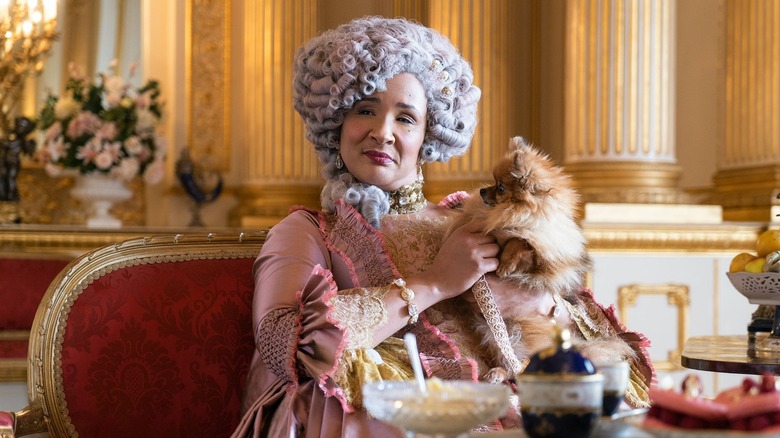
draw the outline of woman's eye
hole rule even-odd
[[[414,124],[414,119],[407,117],[403,116],[405,117],[399,117],[397,120],[403,123],[412,124]]]
[[[500,183],[496,185],[496,190],[498,194],[504,194],[505,189],[503,184]]]

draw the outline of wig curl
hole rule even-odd
[[[422,83],[427,99],[427,127],[420,158],[425,162],[447,162],[451,157],[463,155],[469,147],[477,122],[476,111],[481,92],[473,83],[473,70],[447,38],[434,30],[402,18],[364,17],[325,32],[312,39],[296,51],[294,69],[294,108],[301,115],[306,127],[307,139],[313,143],[323,167],[326,186],[322,194],[323,208],[331,209],[336,196],[344,196],[347,192],[344,188],[345,179],[338,179],[345,169],[337,169],[335,164],[345,113],[358,101],[376,92],[385,90],[387,80],[400,73],[413,73]],[[351,186],[357,193],[371,194],[361,197],[355,204],[354,195],[348,203],[355,205],[370,222],[369,216],[382,218],[386,205],[370,212],[361,207],[363,202],[388,202],[353,179]]]

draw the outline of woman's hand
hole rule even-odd
[[[443,243],[431,265],[426,271],[408,279],[409,284],[419,282],[428,285],[434,292],[436,297],[429,305],[439,301],[459,295],[470,288],[485,273],[494,271],[498,265],[498,257],[499,248],[493,236],[484,234],[480,223],[471,222],[456,229]]]
[[[413,303],[420,312],[439,302],[459,295],[468,290],[485,273],[494,271],[497,267],[499,247],[492,236],[482,233],[482,227],[475,223],[469,223],[458,228],[445,240],[431,265],[426,271],[405,278],[406,285],[414,294]],[[392,292],[385,296],[385,306],[391,317],[389,322],[379,327],[374,334],[375,345],[379,343],[406,325],[409,319],[409,303],[402,299],[399,288],[393,285]]]

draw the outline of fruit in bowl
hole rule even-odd
[[[465,434],[475,427],[493,421],[504,415],[509,407],[511,391],[506,385],[481,382],[442,380],[433,378],[426,381],[427,392],[422,393],[416,381],[378,381],[365,384],[362,389],[364,405],[369,414],[378,419],[403,429],[408,432],[436,435],[443,434]]]
[[[729,268],[729,272],[741,272],[746,271],[747,264],[752,262],[756,260],[762,260],[758,256],[747,252],[742,252],[738,254],[731,260]]]
[[[777,251],[780,251],[780,229],[770,229],[763,232],[759,237],[756,244],[756,252],[759,257],[766,257],[770,253]]]
[[[733,286],[748,299],[751,304],[766,305],[780,305],[780,229],[770,229],[762,233],[756,241],[756,253],[742,252],[732,258],[727,275]]]
[[[734,256],[730,262],[728,273],[745,272],[751,273],[774,272],[780,272],[780,229],[769,229],[760,234],[756,242],[756,249],[755,253],[747,252],[741,252]]]

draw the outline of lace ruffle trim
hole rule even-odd
[[[474,285],[472,290],[476,300],[503,356],[513,375],[521,372],[524,367],[517,356],[510,340],[505,322],[501,316],[498,306],[495,300],[484,276],[482,276]]]

